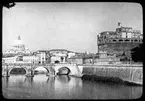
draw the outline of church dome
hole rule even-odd
[[[14,41],[14,45],[13,48],[14,50],[23,51],[25,50],[25,46],[22,41],[19,35],[17,39],[17,40]]]
[[[14,41],[14,45],[10,46],[10,49],[4,53],[8,54],[6,53],[10,54],[9,53],[19,54],[23,54],[21,53],[26,54],[24,53],[29,54],[31,53],[29,49],[26,47],[25,46],[22,41],[19,35],[17,39],[17,40]]]

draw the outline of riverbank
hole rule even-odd
[[[94,81],[99,82],[107,83],[120,84],[124,84],[130,86],[142,86],[142,84],[138,84],[133,82],[125,81],[117,77],[106,77],[94,75],[88,75],[86,74],[82,76],[82,80]]]
[[[87,80],[91,80],[107,82],[115,82],[128,84],[139,85],[143,85],[143,65],[141,64],[129,64],[117,65],[119,64],[113,65],[98,65],[86,64],[88,65],[83,65],[83,69],[82,74],[83,72],[83,76],[82,78]]]

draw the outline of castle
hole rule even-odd
[[[121,26],[121,25],[120,21],[118,24],[118,28],[116,28],[116,31],[106,31],[102,32],[97,35],[98,49],[98,53],[105,52],[110,55],[114,55],[115,53],[116,57],[122,58],[121,57],[123,54],[127,56],[129,58],[131,58],[131,49],[132,49],[138,46],[143,43],[143,34],[138,30],[133,30],[132,27],[125,27]]]

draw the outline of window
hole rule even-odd
[[[116,40],[113,40],[113,42],[116,42]]]
[[[120,40],[118,41],[122,41],[124,40]]]

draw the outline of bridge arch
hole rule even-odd
[[[48,69],[46,66],[35,66],[33,69],[33,75],[35,71],[37,68],[46,68],[44,69],[48,72],[46,73],[50,73],[49,67]]]
[[[69,72],[70,71],[68,75],[73,75],[74,76],[81,77],[82,76],[82,72],[81,72],[79,67],[75,64],[55,64],[54,67],[55,71],[55,75],[57,75],[59,73],[59,69],[63,67],[67,68],[68,70],[69,68]]]
[[[69,75],[71,72],[70,68],[66,66],[61,66],[63,67],[58,68],[58,70],[57,74],[59,75],[64,74]]]
[[[23,75],[27,75],[28,73],[28,69],[26,67],[22,67],[21,66],[17,67],[11,67],[8,71],[8,75],[11,75],[11,72],[13,69],[20,68],[25,70],[25,74]]]

